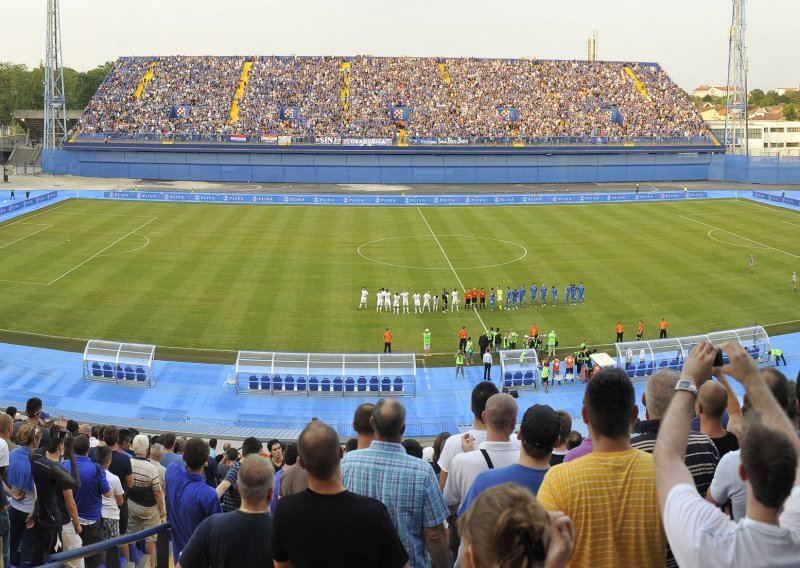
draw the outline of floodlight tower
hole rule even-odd
[[[746,24],[745,9],[745,0],[732,0],[733,7],[732,16],[732,22],[729,33],[729,56],[727,90],[727,110],[725,128],[725,143],[729,153],[749,155],[747,107],[747,67],[745,33]]]
[[[58,0],[47,0],[47,25],[45,71],[44,100],[44,149],[49,150],[61,148],[65,139],[67,131],[64,79],[61,46],[60,11]]]

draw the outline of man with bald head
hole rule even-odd
[[[400,568],[408,565],[408,556],[398,536],[385,505],[375,499],[358,495],[347,490],[342,481],[340,470],[340,440],[335,430],[319,420],[306,425],[298,441],[298,464],[308,473],[308,488],[304,491],[283,497],[277,505],[271,542],[275,568],[290,568],[294,566],[357,566],[367,568]],[[359,540],[358,547],[340,546],[356,534]],[[314,536],[313,546],[309,546],[308,534]]]
[[[466,497],[473,482],[478,474],[488,469],[505,467],[518,462],[520,447],[518,443],[511,442],[509,438],[516,428],[518,407],[515,399],[507,393],[497,393],[488,399],[482,418],[487,427],[487,439],[479,445],[476,451],[467,451],[458,455],[453,459],[444,490],[444,498],[451,512],[455,513]],[[469,439],[464,436],[463,441],[467,449],[471,449]]]
[[[701,433],[708,435],[717,448],[721,459],[728,452],[740,449],[737,436],[723,427],[722,421],[723,413],[729,405],[729,398],[738,409],[738,402],[733,392],[729,393],[726,387],[719,382],[708,381],[698,390],[697,399],[695,405],[695,411],[700,421],[700,429]]]
[[[645,391],[642,395],[642,402],[646,409],[646,420],[640,423],[642,434],[633,438],[631,442],[632,447],[645,451],[652,454],[654,450],[661,422],[675,394],[675,387],[680,377],[679,372],[669,369],[659,369],[648,379]],[[691,473],[699,494],[705,497],[719,460],[719,454],[716,447],[707,435],[691,431],[686,451],[685,462]]]
[[[185,547],[181,552],[177,566],[185,568],[203,567],[238,568],[244,566],[273,566],[270,542],[273,521],[269,511],[275,476],[274,469],[270,461],[260,455],[251,455],[240,465],[236,482],[242,505],[236,510],[208,517],[199,524]]]
[[[386,506],[398,534],[410,558],[410,565],[416,568],[449,567],[450,562],[447,533],[444,524],[448,511],[439,489],[434,472],[428,463],[408,455],[401,443],[405,428],[406,411],[402,404],[396,399],[380,399],[374,407],[371,421],[376,437],[367,449],[348,453],[342,462],[341,469],[343,483],[346,488],[357,494],[378,499]]]

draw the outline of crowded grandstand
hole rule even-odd
[[[622,143],[626,141],[709,143],[712,135],[687,96],[657,63],[642,63],[470,58],[239,56],[120,57],[90,103],[71,136],[71,140],[163,140],[278,143],[278,137],[292,137],[296,143],[336,143],[369,140],[408,143],[493,144],[513,139],[532,144],[579,143]]]

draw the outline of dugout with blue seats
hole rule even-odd
[[[151,388],[154,384],[154,358],[156,346],[143,344],[123,343],[100,340],[89,340],[86,345],[83,358],[83,372],[84,380],[120,384]]]

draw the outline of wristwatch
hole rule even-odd
[[[687,391],[691,393],[697,397],[698,390],[693,380],[687,379],[680,379],[677,383],[675,387],[676,391],[680,390]]]

